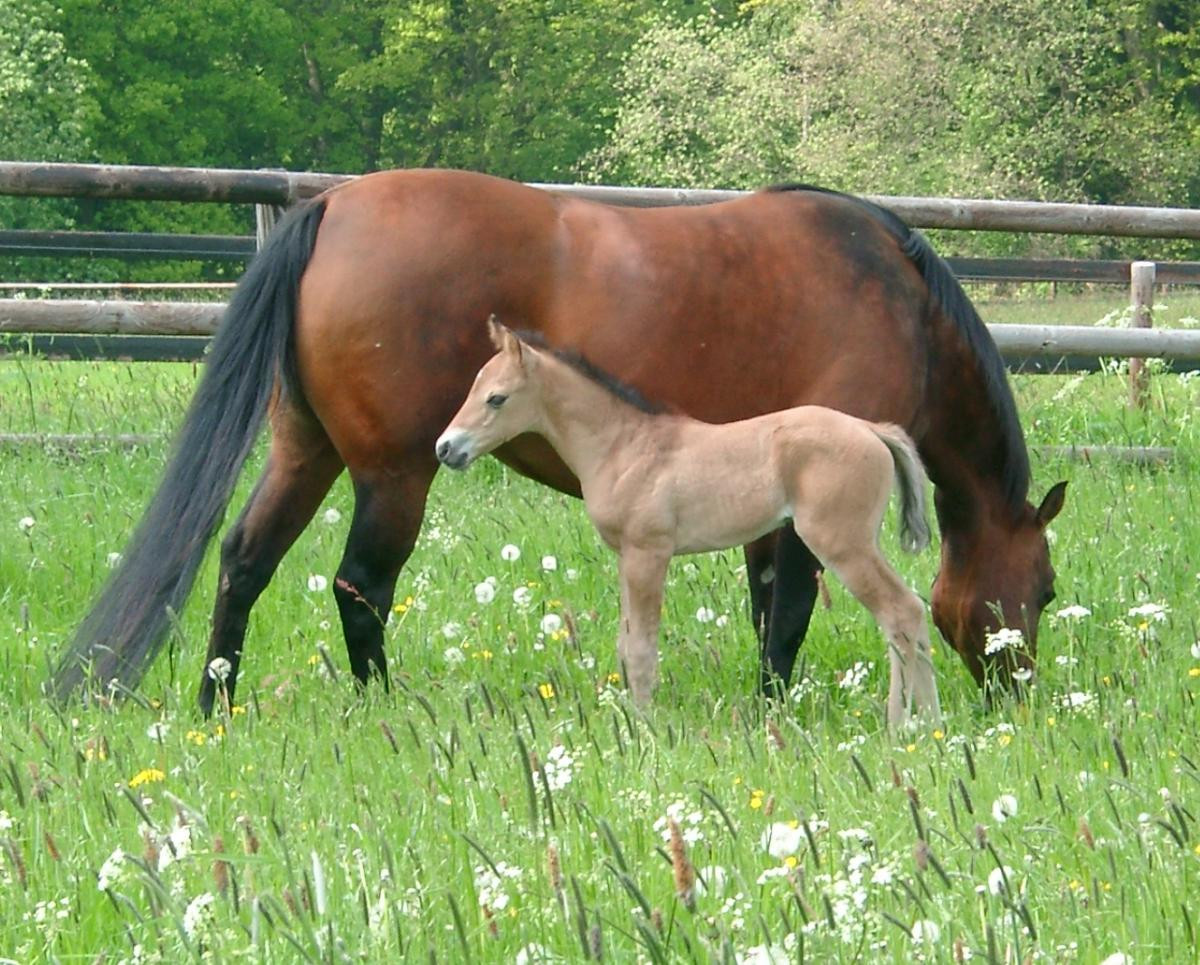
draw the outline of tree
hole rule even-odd
[[[893,0],[759,0],[733,24],[670,23],[648,33],[627,62],[622,99],[611,139],[592,159],[592,176],[616,180],[751,187],[773,180],[807,180],[857,192],[1179,204],[1199,201],[1196,158],[1199,77],[1179,70],[1174,53],[1200,51],[1195,26],[1180,17],[1172,29],[1151,17],[1172,4],[1130,0],[1061,0],[928,0],[920,5]],[[995,250],[1026,244],[1019,238],[994,236],[979,243]],[[1060,248],[1091,243],[1055,241]]]

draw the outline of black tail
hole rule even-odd
[[[281,378],[284,392],[297,392],[292,334],[299,281],[307,267],[325,208],[323,199],[300,205],[280,222],[234,292],[210,351],[204,374],[174,445],[174,450],[158,488],[123,555],[123,559],[80,626],[56,668],[50,689],[62,701],[87,682],[108,689],[114,681],[127,688],[136,686],[166,639],[171,611],[179,611],[186,600],[207,547],[224,514],[241,469],[260,431],[276,379]]]

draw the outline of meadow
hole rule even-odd
[[[641,961],[1148,962],[1197,960],[1200,817],[1200,603],[1198,378],[1156,374],[1145,410],[1128,409],[1123,375],[1019,376],[1012,380],[1033,454],[1035,498],[1060,478],[1071,480],[1066,507],[1051,532],[1058,596],[1041,624],[1039,678],[1028,702],[986,708],[960,660],[938,640],[935,661],[946,719],[942,727],[889,735],[882,724],[887,660],[869,615],[830,578],[828,608],[816,612],[789,701],[768,708],[755,693],[758,660],[738,551],[676,560],[668,576],[660,691],[645,717],[629,706],[615,673],[616,568],[575,501],[536,486],[489,460],[465,475],[439,474],[418,548],[403,573],[386,631],[395,687],[358,694],[350,683],[331,586],[351,512],[351,487],[342,478],[253,611],[237,703],[210,722],[194,710],[216,572],[212,552],[167,649],[133,699],[56,710],[39,695],[49,667],[110,568],[153,488],[198,372],[192,365],[55,363],[13,357],[0,362],[0,432],[151,434],[164,438],[141,446],[10,447],[0,457],[0,961]],[[1174,447],[1171,461],[1149,467],[1108,459],[1068,463],[1047,447],[1080,443]],[[884,548],[920,593],[927,594],[937,565],[936,549],[905,557],[888,520]],[[1062,301],[985,304],[988,320],[1041,321],[1061,314]],[[262,460],[259,451],[233,502],[240,507]],[[1112,307],[1089,306],[1077,312],[1093,322]]]

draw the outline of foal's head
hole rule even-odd
[[[493,318],[488,321],[489,335],[498,352],[479,371],[463,405],[436,442],[436,457],[449,468],[464,469],[477,458],[488,453],[516,436],[535,428],[540,421],[540,407],[532,377],[537,363],[534,351]]]

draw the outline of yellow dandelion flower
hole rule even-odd
[[[185,736],[186,740],[198,746],[203,745],[207,739],[207,734],[198,730],[189,730]]]
[[[1046,718],[1046,723],[1048,727],[1054,727],[1056,723],[1056,716],[1051,715]]]
[[[1111,685],[1111,677],[1108,675],[1104,675],[1101,679],[1106,686]]]
[[[1200,843],[1198,843],[1194,848],[1194,852],[1198,858],[1199,856],[1200,858]]]
[[[1189,669],[1188,674],[1190,678],[1195,678],[1200,677],[1200,667],[1193,667]]]
[[[243,715],[247,712],[244,705],[235,705],[237,704],[231,706],[231,714],[234,716]]]
[[[762,808],[764,803],[764,791],[760,789],[753,789],[751,793],[751,798],[749,804],[750,808],[754,810],[758,810]]]
[[[613,672],[608,675],[608,683],[616,685],[620,683],[621,679],[620,674],[615,672]],[[740,783],[740,778],[738,780]]]
[[[236,800],[242,796],[240,791],[236,789],[231,789],[229,792],[229,800]]]
[[[130,788],[135,788],[144,784],[164,781],[166,776],[162,770],[155,768],[147,768],[140,771],[130,779],[128,783]]]
[[[224,737],[226,732],[223,724],[218,724],[213,731],[213,736],[216,740]]]
[[[784,859],[784,864],[790,869],[796,868],[798,864],[798,858],[794,855],[789,855]]]
[[[916,751],[917,747],[918,746],[914,743],[907,744],[905,749],[907,753],[912,753]]]
[[[944,731],[940,729],[936,729],[932,732],[932,736],[934,740],[940,741],[944,739],[945,735]]]
[[[794,830],[799,829],[800,823],[798,819],[793,819],[786,823]]]
[[[553,685],[550,683],[543,683],[538,686],[538,691],[542,698],[547,700],[552,699],[555,695],[555,691]]]
[[[1011,743],[1013,738],[1011,734],[1000,734],[998,738],[998,742],[1001,747],[1006,747]]]
[[[740,776],[736,776],[733,780],[734,786],[738,786],[742,784],[743,780]]]
[[[408,605],[404,603],[398,603],[393,607],[393,611],[398,615],[403,615],[408,609]]]
[[[314,666],[320,663],[321,659],[319,654],[314,653],[308,657],[307,662],[309,666]]]
[[[476,657],[483,660],[491,660],[493,657],[493,652],[489,649],[482,649],[475,654]]]

